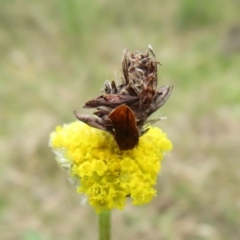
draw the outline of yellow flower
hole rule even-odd
[[[71,177],[78,180],[78,186],[77,191],[86,195],[90,205],[94,207],[97,213],[115,208],[119,209],[123,209],[125,205],[127,196],[131,198],[134,205],[140,205],[150,202],[156,194],[154,187],[161,165],[161,161],[166,153],[172,149],[172,145],[164,133],[158,127],[151,127],[147,133],[140,137],[138,146],[131,150],[125,151],[120,151],[112,135],[106,132],[91,127],[79,121],[67,125],[56,127],[55,131],[50,134],[50,146],[56,155],[57,162],[64,168],[67,169]]]

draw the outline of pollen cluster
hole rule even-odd
[[[77,192],[84,194],[87,198],[90,205],[94,208],[97,213],[115,208],[119,209],[123,209],[126,203],[127,198],[131,199],[133,205],[140,205],[150,202],[156,194],[154,187],[156,183],[157,176],[160,171],[161,165],[161,161],[166,153],[172,149],[172,145],[164,133],[158,127],[151,127],[147,133],[140,137],[138,146],[131,150],[125,151],[120,151],[117,144],[112,135],[107,132],[93,128],[79,121],[56,127],[55,131],[50,134],[50,146],[56,155],[56,159],[61,166],[69,171],[70,177],[76,180],[77,188]]]

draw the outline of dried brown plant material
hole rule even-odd
[[[85,103],[84,108],[95,108],[98,110],[93,114],[96,116],[83,115],[74,111],[75,116],[81,121],[92,127],[100,129],[111,133],[115,138],[120,150],[129,150],[134,148],[137,144],[140,136],[147,132],[147,126],[161,119],[148,120],[148,117],[162,106],[164,105],[170,95],[172,90],[172,86],[164,86],[158,89],[157,67],[159,63],[156,59],[151,46],[145,53],[138,52],[131,53],[127,50],[123,50],[122,71],[123,75],[121,78],[121,83],[118,85],[114,80],[110,82],[107,80],[104,85],[104,94],[101,95]]]

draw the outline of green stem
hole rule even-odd
[[[111,233],[110,235],[111,229],[111,211],[104,211],[99,214],[99,240],[110,240],[111,238]]]

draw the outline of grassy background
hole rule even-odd
[[[143,1],[78,0],[32,1],[10,0],[1,2],[0,13],[0,146],[1,153],[0,170],[0,227],[1,239],[12,240],[97,239],[97,218],[90,206],[80,206],[80,198],[67,180],[67,174],[58,167],[48,146],[48,135],[57,125],[74,121],[72,110],[86,111],[81,109],[84,102],[98,95],[105,79],[112,79],[119,68],[123,49],[146,51],[148,44],[152,45],[159,61],[163,63],[159,70],[159,85],[174,85],[174,90],[166,105],[157,112],[156,116],[167,116],[168,120],[157,124],[167,133],[174,145],[174,149],[168,158],[164,161],[161,175],[158,182],[158,196],[150,204],[140,207],[134,207],[129,203],[124,211],[113,211],[113,239],[183,240],[238,240],[240,235],[240,193],[239,189],[240,175],[239,125],[240,119],[240,2],[236,0],[219,0],[199,1],[195,0]]]

